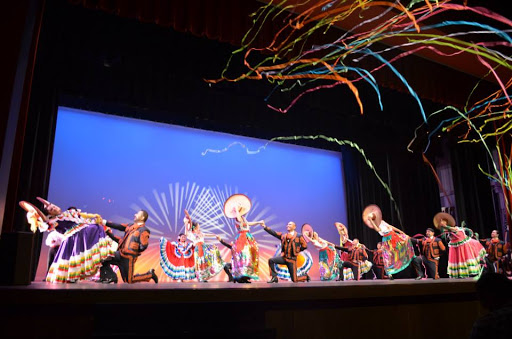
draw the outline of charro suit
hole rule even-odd
[[[307,276],[297,277],[297,257],[299,253],[307,248],[307,244],[303,236],[295,232],[293,236],[288,233],[277,232],[265,226],[264,230],[271,235],[281,240],[281,256],[270,258],[268,262],[272,277],[277,279],[277,273],[274,266],[276,264],[286,265],[289,271],[292,282],[306,281],[308,277]]]
[[[356,279],[359,280],[360,278],[359,272],[361,263],[368,259],[368,256],[364,246],[358,245],[360,246],[350,248],[338,246],[335,246],[335,248],[344,252],[348,252],[349,257],[348,261],[343,261],[339,266],[340,272],[343,272],[343,268],[346,267],[351,268]],[[344,274],[340,273],[340,279],[341,281]]]
[[[125,232],[123,238],[117,238],[119,244],[118,248],[113,257],[103,262],[101,269],[101,279],[109,279],[116,280],[117,278],[110,265],[115,265],[119,267],[123,281],[129,283],[143,282],[151,280],[152,276],[151,270],[144,274],[138,274],[134,275],[134,265],[140,255],[148,246],[150,232],[144,223],[130,224],[130,225],[107,222],[106,225],[114,229],[120,230]]]
[[[433,237],[431,238],[424,237],[426,238],[419,239],[411,238],[412,242],[419,245],[421,255],[414,258],[412,262],[418,276],[419,277],[424,277],[423,269],[420,267],[423,262],[427,271],[427,275],[435,279],[439,279],[438,269],[439,261],[439,257],[447,250],[440,238]]]

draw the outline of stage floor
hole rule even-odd
[[[312,281],[308,283],[280,282],[274,285],[263,282],[254,282],[250,284],[237,284],[225,282],[198,283],[194,282],[172,283],[105,284],[86,281],[74,284],[55,284],[35,282],[27,286],[0,286],[0,294],[2,319],[17,323],[21,321],[36,324],[62,337],[74,329],[70,324],[81,323],[85,337],[96,336],[166,335],[169,327],[173,328],[176,337],[193,338],[212,334],[227,333],[248,338],[286,338],[292,336],[296,338],[322,338],[333,335],[339,337],[343,327],[343,336],[350,335],[387,337],[384,329],[391,320],[400,326],[401,337],[430,338],[432,333],[422,335],[417,332],[426,320],[434,321],[442,332],[454,338],[467,338],[472,324],[481,312],[475,291],[475,279],[447,279],[431,280],[397,279],[392,281],[386,280],[369,280],[338,282]],[[144,329],[132,326],[126,321],[133,317],[145,323]],[[56,316],[61,322],[61,329],[49,328],[53,318],[52,312],[56,312]],[[25,327],[26,335],[37,334],[36,327]],[[457,319],[455,326],[449,318]],[[360,335],[363,328],[365,335]]]

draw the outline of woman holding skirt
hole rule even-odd
[[[191,241],[194,247],[194,259],[196,276],[199,282],[206,282],[215,276],[223,270],[224,264],[219,249],[214,244],[205,244],[205,237],[216,237],[216,235],[204,233],[200,230],[200,225],[196,222],[192,222],[189,217],[185,217],[184,221],[187,238]]]
[[[363,220],[367,226],[378,232],[382,237],[382,244],[384,268],[390,280],[394,280],[392,275],[402,271],[407,268],[415,256],[413,246],[409,236],[397,228],[387,223],[383,220],[380,208],[375,205],[368,205],[363,212]]]
[[[173,280],[182,281],[192,280],[196,278],[194,254],[194,244],[186,242],[186,235],[182,233],[178,236],[178,241],[173,241],[171,242],[162,237],[160,241],[160,264],[165,274]]]
[[[478,276],[481,272],[486,254],[486,250],[480,243],[480,242],[470,237],[464,232],[464,228],[456,226],[454,218],[449,213],[439,212],[434,217],[434,226],[442,231],[447,231],[449,234],[450,240],[448,244],[449,248],[448,265],[448,274],[450,278],[464,278],[472,276]]]
[[[264,220],[250,222],[246,219],[245,215],[250,211],[251,205],[250,199],[246,196],[242,194],[234,194],[227,199],[224,205],[224,212],[227,217],[236,218],[236,226],[238,233],[233,241],[232,250],[232,274],[234,279],[238,281],[249,281],[250,279],[259,280],[259,252],[258,245],[254,237],[249,230],[251,226],[264,223]]]

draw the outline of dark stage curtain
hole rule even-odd
[[[20,180],[18,184],[17,195],[15,201],[25,200],[33,203],[41,209],[42,205],[36,200],[36,196],[47,197],[49,185],[53,146],[58,104],[58,91],[56,83],[56,74],[55,63],[51,60],[55,59],[55,50],[40,48],[38,53],[34,71],[28,116],[22,154],[22,165],[20,169]],[[32,268],[32,280],[34,279],[37,268],[43,236],[40,232],[36,232],[33,251],[31,252]],[[43,18],[43,26],[39,39],[41,45],[48,45],[54,38],[51,31],[47,30],[47,23],[55,19],[51,12],[47,12]],[[15,231],[30,231],[24,211],[18,207],[14,217]],[[69,161],[80,161],[78,154]]]
[[[496,216],[495,209],[499,210],[499,206],[494,205],[490,180],[486,175],[482,173],[478,167],[479,164],[482,169],[488,173],[493,173],[489,166],[489,156],[479,142],[478,144],[460,144],[454,145],[451,149],[452,168],[456,201],[456,207],[458,220],[456,220],[459,225],[465,220],[466,226],[476,232],[483,238],[489,238],[490,234],[493,229],[499,229],[496,224]]]

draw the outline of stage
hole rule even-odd
[[[0,287],[1,308],[2,332],[7,335],[42,336],[62,337],[67,336],[169,336],[181,338],[193,338],[216,334],[226,336],[242,336],[246,338],[315,338],[357,336],[361,338],[374,337],[430,338],[434,335],[443,338],[468,338],[473,323],[481,311],[475,291],[475,279],[452,279],[426,280],[398,279],[393,281],[383,280],[369,280],[338,282],[278,283],[254,282],[250,284],[236,284],[224,282],[196,283],[175,283],[105,284],[90,282],[60,285],[36,282],[28,286]]]

